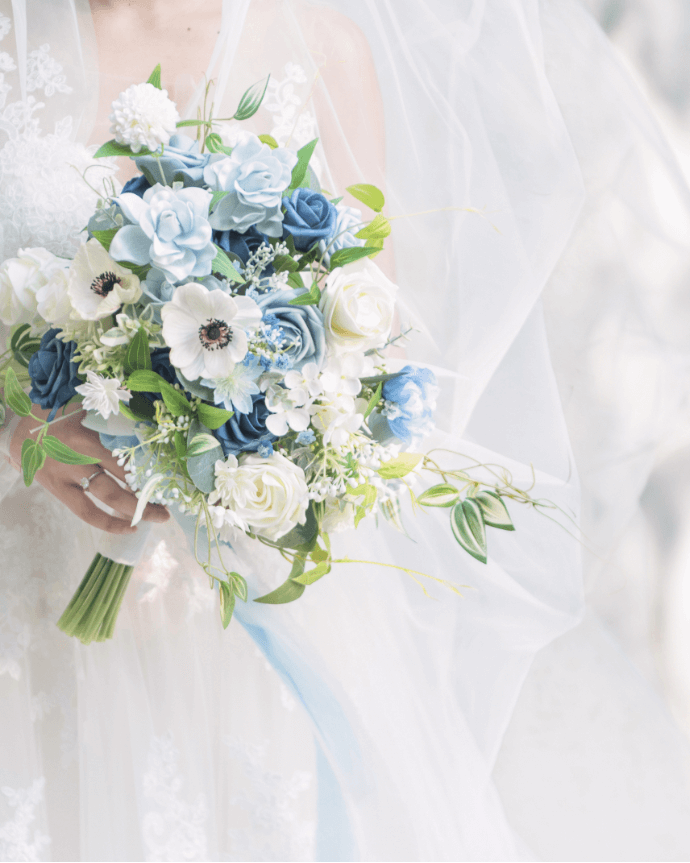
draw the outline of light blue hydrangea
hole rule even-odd
[[[315,441],[315,434],[312,429],[308,429],[301,432],[297,435],[296,442],[301,445],[309,445]]]

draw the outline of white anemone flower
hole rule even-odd
[[[92,238],[79,248],[69,269],[68,292],[73,307],[83,320],[98,320],[113,314],[125,303],[134,303],[141,295],[140,280],[136,275],[113,260],[98,240]]]
[[[175,105],[169,98],[166,90],[160,89],[149,83],[130,85],[112,104],[112,112],[109,118],[112,124],[110,129],[118,143],[128,145],[134,153],[138,153],[143,146],[154,152],[162,145],[166,145],[176,130],[176,125],[180,118]]]
[[[163,337],[167,345],[171,348],[170,361],[191,382],[203,377],[213,380],[225,379],[247,354],[248,341],[246,332],[256,329],[260,323],[262,315],[260,308],[252,299],[242,296],[232,297],[220,289],[209,290],[199,283],[189,283],[176,288],[171,301],[163,305],[161,312],[163,323]]]
[[[95,410],[106,420],[110,415],[119,413],[119,401],[128,402],[132,393],[122,388],[122,383],[116,378],[105,378],[90,370],[86,370],[87,382],[74,388],[83,398],[83,406],[86,411]]]

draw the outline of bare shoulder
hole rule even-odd
[[[320,6],[315,6],[298,0],[295,9],[302,26],[309,35],[315,48],[338,61],[359,62],[371,62],[371,50],[364,32],[352,19],[336,10]]]

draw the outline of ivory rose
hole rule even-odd
[[[258,534],[274,541],[286,534],[299,523],[305,524],[308,501],[308,490],[303,470],[279,453],[274,452],[266,458],[254,453],[241,456],[240,460],[231,455],[224,461],[216,462],[216,487],[209,497],[209,504],[220,503],[232,513],[232,521],[244,529],[250,528]]]
[[[389,337],[393,322],[397,288],[372,261],[364,259],[336,269],[327,276],[320,304],[320,308],[324,316],[327,343],[334,353],[344,353],[352,351],[365,351],[383,346]]]

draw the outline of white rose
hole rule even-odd
[[[72,312],[72,306],[68,291],[68,268],[56,268],[48,282],[36,291],[37,312],[44,320],[57,325],[65,323],[70,317]]]
[[[224,461],[216,462],[216,487],[209,497],[210,504],[219,502],[233,513],[235,522],[242,525],[246,524],[258,534],[274,541],[289,532],[298,523],[305,524],[308,501],[308,490],[303,470],[279,453],[275,452],[267,458],[254,454],[242,455],[239,462],[232,454]]]
[[[364,351],[383,346],[389,337],[393,321],[397,288],[372,261],[364,259],[335,270],[327,277],[320,304],[325,320],[327,342],[334,352]]]
[[[0,268],[0,320],[7,325],[33,322],[37,314],[37,291],[46,285],[56,271],[62,268],[62,263],[56,256],[41,247],[19,250],[18,256],[5,261]]]

